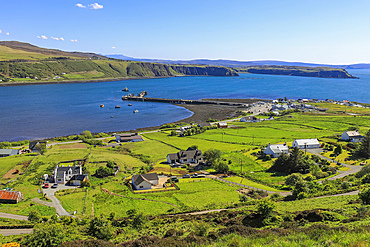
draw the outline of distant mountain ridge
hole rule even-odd
[[[318,64],[314,63],[294,62],[290,62],[275,60],[246,61],[228,60],[219,59],[219,60],[204,59],[184,60],[172,60],[150,59],[143,59],[130,57],[118,54],[113,54],[111,55],[104,55],[107,57],[118,59],[135,61],[150,62],[160,63],[167,64],[198,64],[218,66],[234,67],[259,66],[267,65],[288,66],[293,66],[316,67],[326,67],[344,69],[370,69],[370,64],[362,63],[346,65],[340,65]]]

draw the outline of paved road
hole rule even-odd
[[[0,218],[6,218],[20,220],[28,220],[28,216],[17,215],[13,214],[5,213],[0,212]]]
[[[16,235],[24,234],[28,234],[33,232],[33,229],[32,228],[29,228],[25,229],[1,229],[0,232],[3,236]]]
[[[345,171],[339,171],[339,174],[335,176],[328,178],[328,180],[335,180],[358,172],[361,170],[362,166],[359,166],[349,165],[341,162],[341,166],[342,165],[349,168],[349,170]],[[307,152],[318,156],[331,162],[333,162],[333,160],[320,154],[322,151],[322,149],[307,149]],[[317,182],[321,184],[324,181],[319,181]],[[338,163],[337,161],[334,162]]]

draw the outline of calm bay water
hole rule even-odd
[[[346,100],[370,103],[370,70],[349,70],[350,74],[360,77],[360,79],[332,79],[268,75],[242,74],[238,77],[184,77],[153,79],[131,80],[111,82],[41,85],[0,87],[0,141],[11,140],[36,139],[74,134],[78,134],[85,130],[96,132],[120,131],[159,125],[180,120],[192,116],[191,112],[183,108],[164,103],[142,102],[131,102],[133,106],[127,106],[128,102],[121,100],[121,96],[128,93],[120,91],[127,86],[131,92],[137,93],[146,90],[149,97],[185,99],[218,98],[251,98],[272,99],[285,97],[290,98],[308,98]],[[136,109],[140,111],[135,115],[132,111]],[[115,105],[121,105],[120,109],[115,109]],[[104,103],[104,108],[98,107]]]

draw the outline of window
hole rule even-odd
[[[143,188],[143,186],[139,186],[139,188]]]

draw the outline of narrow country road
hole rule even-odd
[[[1,229],[0,232],[3,236],[18,235],[24,234],[28,234],[33,232],[33,228],[29,228],[27,229]]]
[[[26,220],[26,221],[28,220],[28,216],[24,216],[20,215],[12,214],[0,212],[0,218],[5,218],[19,220]]]

